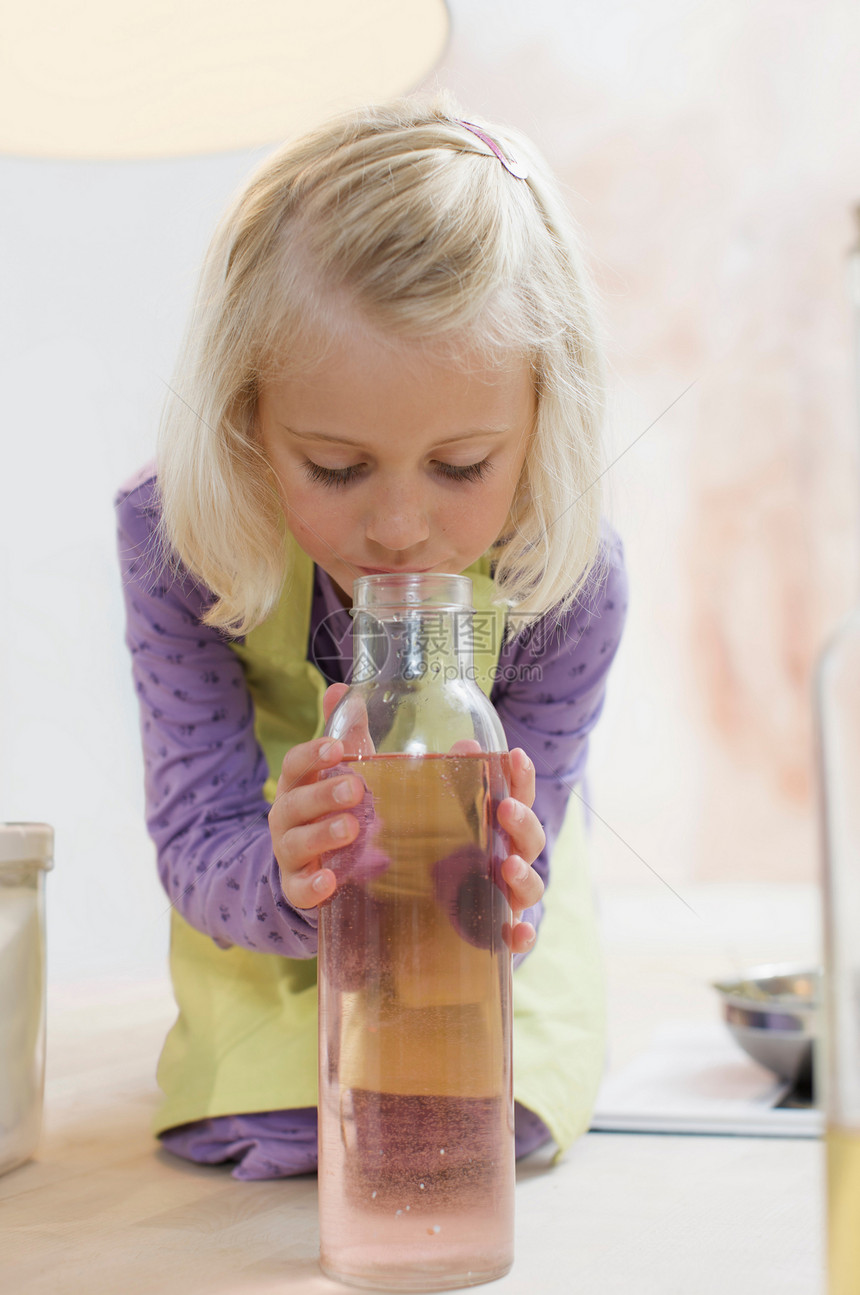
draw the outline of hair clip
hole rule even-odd
[[[485,131],[473,124],[463,120],[457,119],[457,123],[480,139],[492,151],[508,172],[516,178],[524,180],[528,178],[528,168],[511,155],[504,153],[498,144]]]

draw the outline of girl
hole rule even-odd
[[[513,899],[515,1107],[518,1156],[553,1138],[561,1151],[587,1127],[603,1061],[602,993],[577,784],[583,778],[588,734],[599,716],[627,605],[621,543],[600,516],[602,378],[587,282],[571,221],[542,162],[524,139],[462,120],[448,99],[413,99],[343,117],[267,159],[237,198],[212,240],[162,430],[157,465],[144,468],[116,497],[128,634],[141,713],[149,830],[157,846],[159,876],[171,902],[171,972],[179,1013],[160,1058],[158,1079],[165,1095],[154,1128],[169,1151],[202,1163],[238,1162],[233,1176],[247,1180],[306,1172],[316,1167],[316,912],[336,886],[320,855],[355,838],[361,786],[355,777],[320,778],[344,753],[319,735],[348,679],[352,651],[343,630],[355,577],[372,572],[426,570],[469,574],[489,633],[496,608],[508,608],[506,634],[484,645],[493,661],[491,692],[511,747],[512,790],[497,812],[514,848],[502,869]]]

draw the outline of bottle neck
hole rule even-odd
[[[416,684],[446,683],[459,679],[474,681],[473,612],[470,608],[438,608],[429,607],[395,612],[360,610],[355,612],[353,646],[354,650],[353,683],[369,681]]]

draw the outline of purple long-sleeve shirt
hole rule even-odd
[[[154,464],[147,465],[120,489],[115,501],[129,646],[140,708],[145,771],[147,826],[156,846],[159,877],[171,901],[185,920],[224,947],[234,945],[300,959],[317,953],[317,911],[294,909],[283,894],[268,827],[269,805],[261,791],[270,770],[254,732],[254,708],[240,660],[230,648],[231,636],[200,622],[214,595],[187,574],[169,576],[159,559],[155,539],[159,511]],[[604,530],[606,573],[556,625],[550,613],[529,633],[502,646],[491,696],[511,747],[523,747],[537,771],[534,810],[546,833],[546,845],[534,865],[547,885],[550,859],[573,786],[584,778],[589,734],[602,711],[607,673],[618,646],[626,613],[627,589],[621,542],[608,526]],[[321,664],[330,679],[346,678],[351,660],[350,637],[325,632],[343,620],[344,610],[328,574],[315,565],[308,656]],[[539,925],[540,906],[523,917]]]
[[[269,805],[261,792],[269,771],[254,732],[254,709],[240,659],[229,649],[230,636],[201,623],[200,617],[213,600],[211,592],[188,576],[172,579],[157,560],[155,542],[158,507],[154,466],[148,465],[120,490],[116,500],[121,568],[127,615],[127,638],[140,707],[144,756],[147,824],[157,849],[159,877],[172,903],[189,924],[223,944],[305,958],[316,953],[316,911],[293,909],[284,896],[268,830]],[[556,627],[548,616],[531,634],[503,645],[491,696],[511,747],[522,746],[537,770],[534,810],[546,833],[546,845],[534,866],[548,884],[548,865],[572,788],[584,775],[589,735],[603,707],[607,673],[619,643],[628,599],[621,543],[607,528],[607,574]],[[316,565],[309,640],[320,657],[320,629],[325,617],[345,612],[327,574]],[[326,672],[334,678],[338,636],[324,655]],[[343,661],[341,678],[351,662]]]

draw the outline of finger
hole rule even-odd
[[[314,865],[282,879],[282,887],[289,904],[298,909],[307,909],[316,907],[330,897],[336,888],[335,874],[329,869]]]
[[[331,775],[312,783],[296,786],[276,800],[269,813],[269,822],[274,836],[281,836],[292,828],[310,823],[324,815],[329,815],[356,807],[365,795],[366,785],[362,779],[349,773],[349,766],[340,765],[329,771]]]
[[[508,798],[500,802],[497,812],[497,817],[500,825],[510,838],[511,852],[519,854],[530,863],[537,859],[546,844],[545,832],[539,820],[532,810],[517,800]]]
[[[481,754],[481,748],[480,743],[473,739],[461,739],[453,743],[449,751],[449,755],[468,755]]]
[[[502,864],[502,877],[508,888],[511,906],[516,915],[537,904],[543,895],[545,887],[540,875],[519,856],[511,855]]]
[[[351,721],[344,736],[344,741],[349,752],[357,757],[363,757],[375,755],[375,746],[370,736],[368,716],[366,703],[363,697],[356,695],[354,700],[355,704],[352,709]]]
[[[275,802],[286,792],[297,786],[305,785],[318,779],[322,771],[338,763],[343,757],[343,742],[324,737],[293,746],[285,755],[277,785]]]
[[[347,846],[358,837],[360,827],[356,817],[346,812],[313,822],[292,827],[274,841],[276,858],[290,861],[288,867],[281,866],[282,884],[290,902],[295,902],[290,896],[295,879],[306,878],[310,872],[320,871],[320,856]]]
[[[343,697],[349,690],[349,686],[344,683],[333,683],[327,688],[323,698],[323,711],[326,725],[331,715]]]
[[[535,796],[535,771],[533,763],[522,748],[517,747],[510,752],[509,763],[511,782],[510,795],[530,808],[533,804]]]
[[[503,940],[513,954],[526,953],[534,944],[536,937],[535,928],[529,923],[518,922],[513,924],[504,923],[502,931]]]
[[[357,692],[353,690],[344,710],[338,718],[337,730],[348,760],[370,757],[375,754],[375,746],[370,735],[367,708],[364,698]],[[335,687],[341,687],[346,689],[337,702],[350,691],[345,685],[332,685],[327,694]]]

